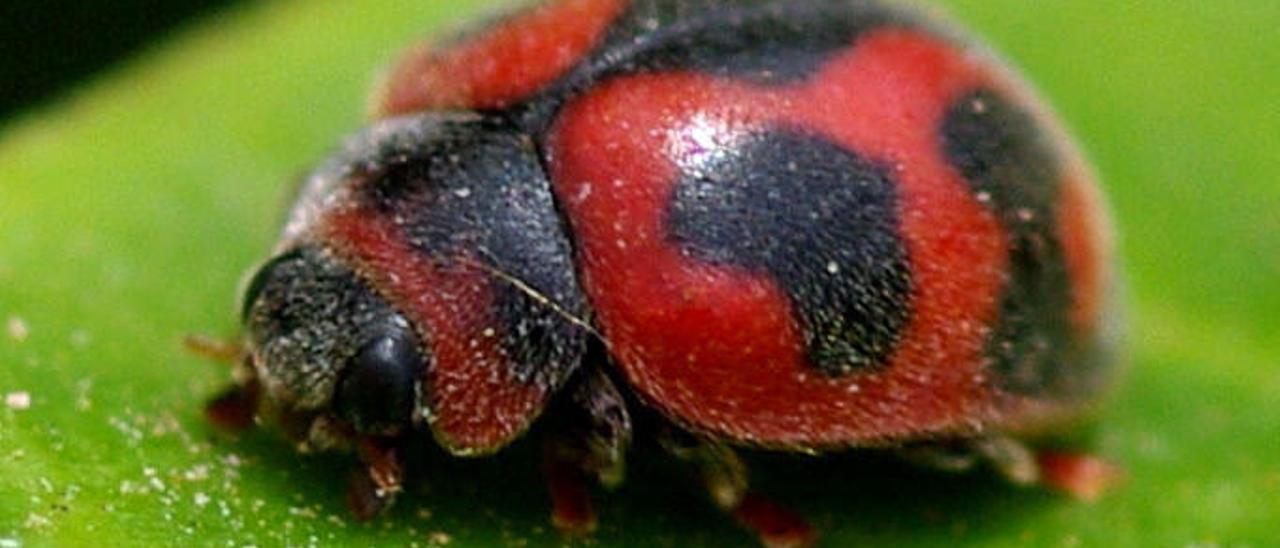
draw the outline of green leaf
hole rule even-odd
[[[351,522],[341,503],[349,457],[299,455],[270,434],[255,431],[235,440],[214,432],[200,417],[201,403],[227,381],[227,371],[182,351],[180,338],[189,332],[235,333],[234,294],[241,273],[268,250],[291,180],[361,121],[366,84],[400,47],[482,7],[423,0],[295,0],[260,4],[213,18],[75,95],[12,125],[0,142],[0,377],[0,544],[314,544],[356,543],[557,544],[531,443],[522,443],[494,459],[456,460],[434,452],[422,457],[420,477],[391,515],[368,525]],[[1280,70],[1280,3],[1270,1],[1122,3],[1087,1],[954,0],[948,4],[1037,80],[1094,155],[1118,214],[1132,291],[1131,367],[1098,425],[1098,451],[1126,465],[1130,480],[1121,490],[1093,505],[1006,486],[990,475],[948,476],[857,454],[821,459],[757,457],[754,477],[762,490],[812,519],[831,544],[1106,545],[1264,544],[1279,539],[1280,482],[1280,178]],[[711,509],[681,467],[642,447],[623,488],[596,496],[601,512],[600,544],[724,545],[751,540]]]

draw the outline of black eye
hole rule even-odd
[[[381,335],[366,344],[349,362],[341,375],[335,405],[337,413],[361,433],[383,433],[405,424],[409,421],[414,401],[414,386],[424,364],[416,337],[406,330]]]

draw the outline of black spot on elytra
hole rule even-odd
[[[696,259],[766,274],[790,297],[793,313],[803,329],[810,363],[826,374],[837,375],[881,367],[894,348],[909,315],[910,278],[906,252],[898,230],[895,184],[887,169],[822,138],[787,130],[775,130],[748,136],[742,142],[711,151],[685,167],[670,202],[667,225],[671,238]]]
[[[892,7],[874,1],[784,0],[633,0],[607,31],[601,42],[564,76],[511,111],[512,117],[536,135],[548,126],[563,103],[610,78],[662,72],[692,72],[768,86],[792,84],[812,76],[834,56],[850,50],[863,35],[888,27],[928,30],[911,11]]]
[[[616,25],[608,43],[614,46],[610,67],[602,74],[672,71],[692,71],[768,85],[781,85],[801,80],[813,74],[833,55],[852,47],[860,35],[887,25],[906,25],[903,15],[873,3],[800,0],[772,1],[750,0],[641,0],[632,3]]]
[[[943,150],[951,163],[965,176],[975,196],[995,213],[1009,238],[1009,278],[1002,297],[1000,318],[987,346],[996,383],[1004,390],[1021,395],[1064,395],[1075,391],[1072,385],[1082,379],[1081,364],[1069,319],[1072,289],[1057,229],[1060,162],[1049,136],[1029,113],[991,91],[981,90],[969,93],[950,107],[942,127]]]

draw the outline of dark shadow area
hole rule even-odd
[[[225,439],[215,442],[219,452],[234,452],[247,459],[244,478],[281,493],[280,500],[296,506],[321,508],[320,516],[341,515],[348,526],[366,531],[368,540],[401,541],[442,532],[461,545],[560,545],[564,540],[549,524],[549,500],[539,472],[539,452],[536,431],[494,457],[471,459],[453,458],[425,439],[412,449],[406,490],[391,511],[369,523],[351,523],[344,505],[345,482],[355,460],[353,455],[299,456],[281,441],[262,431],[247,433],[239,442]],[[960,540],[1016,538],[1022,524],[1035,521],[1035,516],[1070,501],[1041,490],[1011,487],[989,470],[952,474],[914,467],[884,452],[855,451],[818,457],[746,452],[755,487],[764,495],[802,514],[818,528],[830,545],[866,544],[925,545],[947,538]],[[641,441],[630,451],[627,481],[613,492],[595,488],[593,497],[599,516],[599,529],[588,545],[630,545],[638,541],[634,531],[643,530],[645,546],[721,546],[729,539],[738,539],[743,546],[754,545],[750,537],[709,503],[689,468],[669,457],[650,441]]]
[[[150,43],[170,34],[181,25],[213,11],[243,0],[4,0],[0,5],[0,61],[0,122],[62,92],[124,59]]]

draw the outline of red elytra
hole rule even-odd
[[[525,13],[468,37],[460,43],[439,50],[431,46],[420,47],[410,52],[392,71],[382,90],[375,97],[375,116],[390,116],[429,110],[457,108],[482,109],[504,108],[533,93],[552,81],[575,64],[597,44],[611,23],[626,6],[624,0],[569,0],[540,5]]]
[[[549,153],[556,190],[578,235],[585,285],[627,377],[654,404],[696,430],[763,445],[815,447],[864,444],[926,432],[936,433],[965,431],[990,416],[993,401],[984,382],[980,355],[1004,274],[1004,236],[992,215],[978,203],[937,149],[935,131],[946,108],[966,91],[996,79],[983,66],[944,43],[911,32],[885,31],[864,38],[857,48],[830,61],[811,81],[780,89],[760,89],[692,74],[644,75],[610,81],[570,104],[551,135]],[[744,128],[776,121],[806,127],[899,167],[902,197],[901,228],[908,243],[915,280],[912,322],[884,374],[831,379],[813,373],[802,354],[788,300],[766,279],[692,263],[664,240],[660,228],[674,162],[704,139],[730,138]]]
[[[1003,417],[1000,396],[985,376],[982,347],[996,317],[1000,291],[1009,276],[1004,261],[1009,239],[987,207],[979,202],[938,149],[936,131],[947,108],[973,88],[988,87],[1024,100],[1020,84],[1000,67],[917,30],[886,29],[861,38],[857,46],[828,61],[814,77],[782,88],[759,86],[687,72],[623,75],[603,82],[563,105],[545,141],[554,188],[577,235],[584,285],[620,367],[645,399],[693,430],[760,445],[816,448],[875,444],[919,434],[960,434],[1004,419],[1014,425],[1025,417]],[[762,276],[699,265],[662,240],[661,216],[678,155],[695,153],[701,139],[730,138],[733,133],[779,121],[818,131],[843,145],[899,166],[903,205],[900,219],[913,266],[912,319],[884,374],[832,379],[810,372],[786,294]],[[399,64],[380,99],[379,116],[448,108],[501,109],[534,95],[564,74],[602,38],[626,4],[611,0],[573,0],[543,5],[444,49],[420,48]],[[1082,333],[1091,330],[1105,300],[1105,227],[1098,222],[1099,204],[1080,160],[1071,157],[1072,168],[1062,187],[1059,233],[1074,286],[1072,321]],[[477,431],[506,429],[506,424],[472,421]],[[475,439],[502,439],[500,435],[484,432]]]
[[[439,442],[457,453],[488,453],[504,445],[526,429],[549,395],[541,387],[520,383],[499,365],[503,362],[494,333],[498,321],[490,315],[493,280],[483,271],[465,265],[445,270],[427,260],[408,246],[404,235],[386,219],[364,209],[338,209],[326,221],[332,241],[368,272],[371,279],[406,309],[405,313],[432,336],[425,344],[434,360],[424,380],[425,391],[431,395],[431,424]]]

